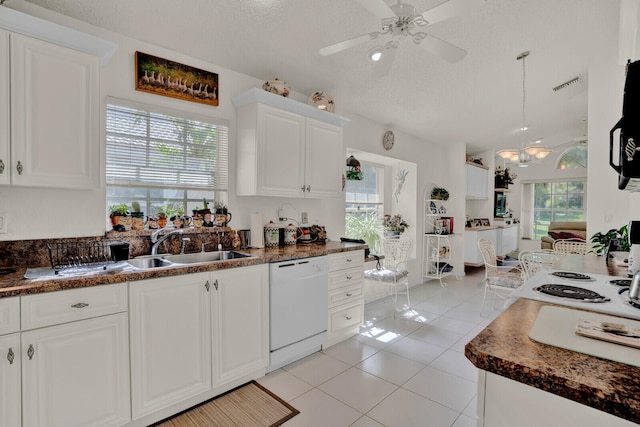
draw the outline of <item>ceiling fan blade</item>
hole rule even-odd
[[[422,13],[423,18],[427,21],[429,25],[452,18],[467,12],[485,4],[487,0],[449,0]]]
[[[390,47],[384,49],[380,60],[376,63],[373,74],[373,77],[378,78],[386,76],[389,72],[394,60],[397,51],[397,47]]]
[[[380,19],[388,18],[396,16],[392,9],[386,4],[384,0],[356,0],[361,6]]]
[[[426,50],[431,53],[438,56],[451,63],[456,63],[463,59],[467,53],[465,50],[448,43],[432,36],[428,36],[420,42],[419,45]]]
[[[335,44],[324,47],[319,50],[319,54],[323,56],[328,56],[349,48],[356,46],[365,42],[376,38],[380,33],[375,32],[373,33],[365,34],[357,37],[339,42]]]

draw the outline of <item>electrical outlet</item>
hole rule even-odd
[[[7,233],[7,222],[8,214],[6,213],[0,213],[0,233],[5,234]]]
[[[307,224],[308,222],[308,213],[306,212],[302,212],[301,215],[301,223],[303,224]]]

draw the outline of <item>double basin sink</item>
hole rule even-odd
[[[248,258],[253,256],[249,254],[235,251],[216,251],[212,252],[201,252],[197,253],[172,255],[168,254],[158,255],[146,255],[127,260],[127,263],[131,265],[134,269],[142,270],[146,270],[164,267],[175,266],[181,266],[217,262],[236,259]]]

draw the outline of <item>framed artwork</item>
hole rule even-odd
[[[473,222],[473,226],[476,227],[480,227],[482,224],[480,219],[474,219]]]
[[[219,87],[218,74],[140,52],[135,52],[135,90],[213,106],[219,106]]]
[[[482,226],[490,226],[490,222],[488,218],[484,218],[481,220]]]

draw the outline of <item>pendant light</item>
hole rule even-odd
[[[514,149],[505,149],[497,151],[497,155],[506,160],[517,164],[521,167],[526,167],[530,162],[543,159],[553,151],[540,144],[541,140],[536,141],[536,143],[525,147],[525,133],[527,129],[526,120],[526,66],[525,61],[530,52],[526,51],[517,56],[516,60],[522,60],[522,110],[522,124],[520,131],[522,134],[522,147],[520,150]]]

